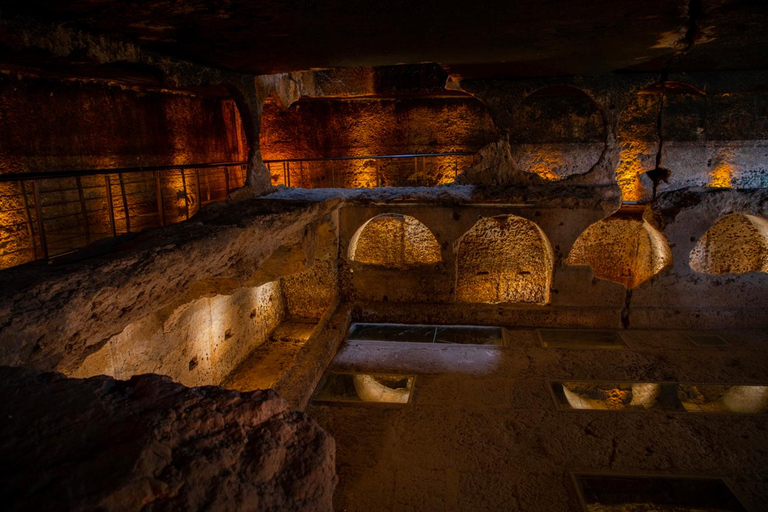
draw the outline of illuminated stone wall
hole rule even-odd
[[[561,87],[553,86],[540,89],[530,94],[522,101],[509,134],[511,148],[512,164],[517,168],[537,175],[547,180],[553,181],[588,172],[598,161],[604,150],[606,142],[606,131],[602,114],[593,100],[581,90],[573,87]]]
[[[0,77],[0,173],[20,173],[242,161],[246,157],[239,116],[233,102],[186,93],[140,89],[80,80],[60,82],[27,76],[4,74]],[[226,198],[224,169],[199,169],[163,172],[158,183],[152,172],[109,175],[115,233],[119,234],[183,220],[195,213],[205,202]],[[53,256],[71,251],[112,234],[108,203],[109,199],[105,175],[76,178],[37,180],[45,224],[48,252]],[[0,183],[0,269],[43,257],[32,184]],[[230,189],[244,185],[245,172],[230,168]],[[162,196],[163,210],[161,215],[158,206],[158,187]],[[130,227],[126,221],[126,212],[130,217]]]
[[[158,312],[127,326],[122,333],[112,338],[102,347],[87,357],[81,367],[70,374],[76,378],[104,374],[125,380],[137,374],[154,373],[167,375],[186,386],[217,385],[256,347],[269,339],[269,335],[285,316],[284,302],[279,282],[273,282],[258,287],[244,288],[232,294],[200,299],[183,305],[171,311]]]
[[[395,214],[382,214],[372,219],[359,229],[351,241],[349,251],[349,260],[370,265],[378,265],[389,268],[398,268],[403,269],[416,266],[433,264],[441,261],[440,247],[435,238],[428,228],[412,216]]]
[[[28,172],[146,166],[174,165],[243,160],[242,145],[238,138],[238,117],[233,102],[186,93],[163,91],[149,91],[100,83],[81,81],[58,82],[39,78],[2,74],[0,78],[0,113],[4,122],[0,126],[0,172]]]
[[[690,255],[690,266],[694,271],[709,274],[741,274],[749,272],[768,272],[768,220],[754,215],[729,215],[720,219],[699,239]]]
[[[622,284],[628,288],[635,288],[672,263],[671,251],[665,236],[647,222],[638,216],[618,214],[607,219],[598,222],[588,227],[577,239],[566,261],[569,265],[587,265],[591,267],[596,277]]]
[[[768,95],[763,92],[737,92],[703,94],[681,93],[663,96],[659,94],[638,94],[630,103],[622,115],[618,133],[621,146],[621,162],[617,172],[618,181],[626,201],[648,200],[652,193],[651,181],[639,175],[654,168],[659,144],[657,128],[659,110],[662,109],[662,132],[663,144],[661,165],[671,171],[668,180],[659,184],[658,192],[693,186],[703,186],[717,188],[755,188],[768,186],[768,166],[764,157],[768,151],[768,128],[763,121],[768,113]]]
[[[366,98],[344,99],[321,99],[303,98],[284,110],[272,102],[265,105],[261,126],[260,141],[263,159],[268,160],[354,156],[475,151],[497,138],[497,131],[484,105],[472,97],[458,97],[379,99]],[[431,186],[450,182],[471,163],[465,156],[425,162],[399,161],[356,160],[345,162],[291,164],[291,186],[308,188],[317,187],[367,188],[384,185],[418,184]],[[270,166],[273,184],[286,184],[281,165]]]
[[[500,216],[480,219],[460,240],[457,257],[457,271],[456,300],[462,302],[487,303],[523,303],[546,304],[549,300],[549,289],[552,277],[553,255],[548,241],[539,227],[525,219],[513,216]]]

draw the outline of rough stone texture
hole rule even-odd
[[[590,226],[577,239],[566,261],[570,265],[590,265],[596,277],[622,284],[629,289],[635,288],[672,264],[672,254],[667,241],[663,234],[638,215],[618,214]]]
[[[253,76],[240,74],[155,54],[128,42],[115,40],[105,36],[88,34],[63,24],[51,24],[34,21],[30,18],[14,19],[4,16],[0,21],[0,42],[10,51],[9,70],[16,72],[15,61],[19,61],[25,72],[29,68],[59,77],[70,78],[76,76],[126,85],[155,86],[189,91],[194,90],[230,97],[237,105],[243,124],[243,132],[248,145],[248,171],[246,196],[262,195],[271,188],[268,172],[263,164],[258,145],[262,101]]]
[[[305,408],[320,379],[344,340],[349,328],[351,315],[351,306],[332,304],[317,324],[307,324],[290,321],[283,324],[273,333],[273,339],[256,350],[223,382],[222,386],[240,391],[250,391],[258,389],[274,389],[293,407],[301,411]]]
[[[273,282],[257,287],[245,287],[232,294],[199,299],[183,305],[171,311],[159,311],[129,325],[118,335],[113,337],[100,349],[88,355],[81,366],[70,374],[74,377],[87,377],[104,374],[120,379],[147,373],[166,375],[187,386],[218,385],[254,349],[268,340],[271,333],[285,315],[284,301],[279,282]]]
[[[768,111],[768,95],[734,87],[728,92],[714,91],[706,95],[694,94],[638,94],[622,114],[618,135],[622,149],[621,164],[617,172],[625,200],[635,201],[651,199],[652,185],[650,180],[641,179],[639,175],[654,168],[659,144],[656,122],[662,109],[662,166],[672,171],[669,178],[658,186],[659,192],[697,186],[732,188],[755,188],[767,186],[765,157],[768,152],[768,129],[762,120]],[[696,85],[706,87],[707,81],[694,81]]]
[[[311,404],[307,412],[335,437],[340,481],[333,501],[338,510],[358,511],[403,510],[578,512],[583,510],[570,473],[697,475],[725,478],[749,511],[763,511],[768,500],[765,459],[768,455],[766,416],[649,412],[576,411],[558,410],[549,388],[551,381],[593,380],[603,382],[673,382],[764,385],[768,374],[765,331],[717,331],[731,346],[698,348],[685,337],[693,331],[631,329],[620,332],[627,345],[623,350],[563,350],[542,348],[535,330],[509,328],[506,346],[498,347],[351,342],[342,348],[329,371],[416,375],[412,403],[400,407],[347,404]]]
[[[119,511],[126,510],[276,510],[331,511],[331,499],[336,480],[334,465],[335,445],[333,439],[303,414],[289,410],[286,402],[270,391],[243,394],[214,387],[187,388],[157,375],[143,375],[124,382],[101,377],[86,380],[68,379],[59,374],[40,374],[24,369],[1,367],[0,386],[3,395],[0,452],[4,461],[0,492],[5,510]]]
[[[272,281],[281,270],[279,265],[272,265],[268,279],[256,271],[282,248],[300,246],[302,260],[282,270],[286,273],[298,272],[313,264],[316,241],[315,233],[322,220],[336,206],[333,201],[313,204],[299,203],[276,204],[266,199],[228,205],[222,203],[211,205],[192,220],[156,231],[144,233],[118,246],[113,254],[80,262],[47,267],[20,267],[3,271],[0,296],[0,336],[7,340],[0,349],[0,363],[11,365],[26,365],[40,369],[70,372],[76,370],[88,355],[100,348],[128,325],[158,311],[170,311],[199,298],[231,294],[241,287],[253,287]]]
[[[725,216],[717,221],[698,241],[690,254],[690,266],[694,271],[709,274],[741,274],[749,272],[768,272],[768,220],[752,215],[741,215],[735,214]]]
[[[644,173],[654,168],[658,145],[657,124],[661,95],[657,94],[659,75],[636,74],[565,77],[529,80],[462,80],[460,88],[486,103],[500,132],[500,139],[480,150],[480,161],[461,178],[461,182],[498,185],[511,184],[539,186],[548,180],[557,179],[569,184],[620,184],[625,202],[651,199],[652,182]],[[763,187],[767,135],[764,120],[768,97],[761,88],[768,78],[763,72],[722,75],[708,73],[670,74],[670,82],[705,91],[706,96],[668,93],[664,98],[662,163],[673,172],[668,181],[658,185],[659,192],[694,186],[748,188]],[[558,106],[550,108],[536,105],[542,102]],[[592,103],[593,116],[586,107]],[[537,99],[537,92],[546,92]]]
[[[151,90],[83,80],[53,81],[31,76],[2,74],[0,78],[0,113],[4,122],[0,128],[0,173],[93,169],[245,161],[245,153],[238,138],[240,120],[232,101],[176,91]]]
[[[409,97],[379,99],[375,98],[346,99],[342,98],[302,98],[285,110],[272,103],[267,103],[264,109],[260,142],[262,154],[265,160],[349,156],[474,151],[495,140],[498,134],[486,107],[479,101],[462,93],[456,93],[455,98],[444,94],[440,97],[427,98]]]
[[[579,88],[564,86],[549,86],[535,91],[525,97],[516,116],[516,123],[509,128],[509,136],[513,166],[526,172],[534,173],[547,180],[557,180],[590,171],[598,162],[605,148],[606,130],[602,114],[593,100]]]
[[[39,17],[141,43],[157,51],[184,56],[221,67],[261,74],[304,69],[435,62],[448,66],[452,72],[465,76],[557,76],[618,71],[645,70],[658,73],[664,70],[729,69],[762,68],[768,40],[763,31],[767,15],[762,2],[741,3],[734,0],[705,1],[692,6],[683,0],[620,4],[602,0],[576,5],[567,11],[542,10],[540,2],[529,0],[518,2],[512,10],[505,1],[491,0],[479,7],[453,1],[443,2],[441,10],[428,5],[418,9],[403,9],[387,4],[371,4],[347,1],[336,4],[258,4],[201,0],[183,5],[151,0],[135,5],[116,5],[106,11],[99,0],[62,3],[51,0],[10,2],[3,16],[19,14]]]
[[[521,303],[546,304],[549,300],[549,290],[552,277],[553,253],[549,241],[538,226],[523,218],[512,216],[499,216],[479,220],[458,242],[457,255],[457,269],[456,300],[461,302],[500,303],[516,302]]]
[[[368,265],[375,265],[395,269],[404,269],[417,266],[432,265],[441,261],[440,246],[431,231],[414,217],[408,215],[392,214],[382,214],[371,219],[357,231],[350,242],[348,260]]]
[[[296,274],[284,277],[281,281],[282,291],[286,306],[286,313],[294,320],[318,322],[338,300],[338,214],[336,210],[317,230],[317,239],[315,253],[315,264]]]

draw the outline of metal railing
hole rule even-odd
[[[186,165],[5,174],[0,175],[0,269],[35,260],[55,258],[82,248],[97,240],[166,225],[187,219],[208,203],[225,199],[231,189],[243,186],[246,176],[246,162],[226,162]]]
[[[453,182],[459,174],[476,163],[476,153],[463,151],[442,153],[356,156],[343,157],[266,160],[264,162],[270,174],[272,185],[307,188],[367,188],[389,186],[397,187],[414,186],[434,186]]]

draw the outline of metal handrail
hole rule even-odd
[[[77,170],[68,170],[35,172],[13,173],[0,173],[0,182],[8,182],[40,179],[59,178],[110,174],[146,172],[189,169],[198,169],[246,165],[248,161],[237,161],[235,162],[224,162],[197,164],[189,164],[154,166],[135,167]]]
[[[398,154],[396,155],[372,155],[354,156],[332,157],[293,158],[291,159],[272,159],[263,161],[265,164],[283,162],[298,162],[321,161],[357,160],[364,159],[390,159],[432,157],[455,156],[468,156],[475,155],[477,152],[464,151],[459,152],[431,153]]]
[[[0,174],[0,183],[9,184],[19,191],[13,194],[2,194],[10,207],[0,211],[0,229],[16,229],[26,226],[26,234],[8,239],[12,245],[7,252],[0,253],[0,269],[8,265],[2,263],[5,258],[25,252],[31,256],[14,264],[41,259],[48,260],[84,247],[96,239],[113,237],[186,219],[207,203],[225,198],[233,188],[243,185],[247,175],[247,161],[191,164]],[[103,183],[86,184],[83,176],[89,176]],[[143,174],[137,179],[127,179],[127,174]],[[53,188],[41,187],[41,183],[54,183]],[[142,201],[145,191],[150,194]],[[82,232],[73,236],[72,230]],[[18,260],[14,258],[4,263]]]

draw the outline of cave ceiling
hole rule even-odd
[[[102,0],[0,0],[0,13],[4,19],[34,18],[138,43],[157,52],[221,68],[258,75],[315,68],[373,66],[436,61],[452,73],[468,78],[495,76],[537,77],[624,71],[713,71],[765,68],[768,57],[768,2],[745,0],[681,0],[609,1],[493,0],[469,2],[423,0],[369,1],[286,0],[277,2],[218,0],[150,0],[129,2]]]

